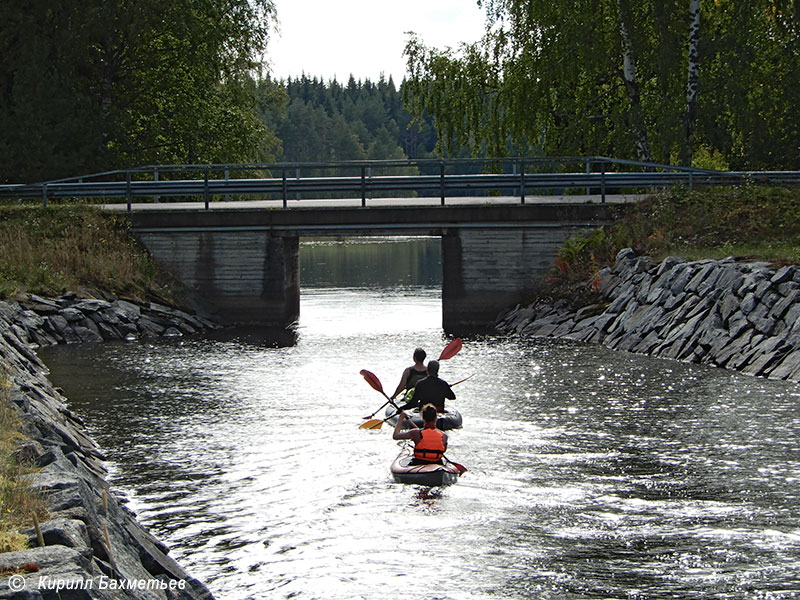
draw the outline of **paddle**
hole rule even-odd
[[[459,475],[465,473],[468,469],[462,465],[451,460],[447,457],[443,455],[444,458],[455,467],[459,471]]]
[[[381,392],[388,400],[370,415],[363,418],[366,420],[372,419],[378,412],[392,401],[384,391],[381,383],[377,376],[363,369],[360,373],[374,389]],[[463,344],[461,338],[456,338],[448,343],[439,356],[439,360],[448,360],[457,354],[461,349]]]
[[[462,338],[455,338],[445,347],[439,357],[439,360],[446,360],[451,358],[461,350],[462,346]]]
[[[363,369],[360,373],[368,382],[373,388],[382,393],[387,397],[387,401],[376,411],[369,417],[365,417],[366,421],[358,427],[361,429],[381,429],[383,423],[397,416],[397,412],[384,419],[377,419],[371,418],[382,408],[390,403],[397,409],[397,405],[387,396],[383,390],[380,380],[372,372]],[[469,376],[452,384],[451,387],[459,384],[473,377],[474,373]]]
[[[373,389],[382,393],[387,400],[372,416],[375,414],[385,406],[390,403],[397,409],[396,405],[392,400],[385,392],[379,379],[376,375],[366,369],[362,369],[360,373]],[[393,417],[389,417],[386,419],[380,420],[371,418],[361,425],[359,428],[364,429],[380,429],[383,423],[384,422]]]

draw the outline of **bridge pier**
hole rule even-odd
[[[443,232],[442,241],[443,284],[442,291],[443,328],[447,333],[456,334],[491,330],[498,314],[506,308],[522,301],[535,292],[545,274],[552,268],[556,253],[568,238],[585,227],[545,226],[536,229],[517,227],[489,228],[453,228]]]
[[[299,315],[298,236],[290,234],[277,235],[272,232],[261,230],[248,231],[236,230],[186,230],[182,231],[148,231],[138,233],[137,237],[156,260],[186,286],[194,291],[216,312],[215,317],[225,324],[254,324],[279,327],[285,327],[296,321]]]

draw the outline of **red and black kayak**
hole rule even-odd
[[[456,482],[461,472],[454,464],[444,459],[444,464],[433,464],[411,465],[413,454],[412,446],[405,446],[391,465],[391,470],[394,480],[399,483],[414,484],[429,487],[447,486]]]

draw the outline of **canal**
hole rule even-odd
[[[800,386],[681,363],[652,359],[569,342],[482,337],[466,338],[461,353],[442,363],[441,376],[453,382],[474,375],[455,389],[465,428],[451,433],[449,456],[469,468],[456,485],[430,490],[393,483],[388,467],[398,451],[388,426],[374,433],[357,428],[385,400],[358,375],[361,368],[373,371],[392,392],[417,345],[435,358],[449,340],[442,334],[438,240],[307,241],[301,248],[301,317],[293,339],[251,329],[225,331],[206,336],[48,349],[40,352],[51,373],[108,457],[109,480],[153,533],[172,548],[171,554],[221,600],[276,598],[338,599],[365,598],[515,599],[530,598],[792,598],[800,592]]]

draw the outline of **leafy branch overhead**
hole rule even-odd
[[[707,166],[705,159],[714,156],[714,165],[730,168],[798,168],[800,164],[800,59],[800,8],[792,0],[756,0],[752,2],[681,0],[577,0],[570,2],[543,2],[536,0],[484,0],[488,28],[482,40],[455,50],[430,48],[413,35],[405,48],[409,77],[403,90],[408,105],[417,116],[431,115],[435,120],[443,150],[453,143],[470,144],[476,154],[538,153],[549,155],[601,155]]]
[[[72,0],[32,3],[21,0],[6,0],[0,4],[0,95],[0,181],[31,181],[147,163],[230,162],[271,158],[278,142],[257,116],[254,78],[267,45],[275,9],[271,0],[190,0],[85,3]]]

